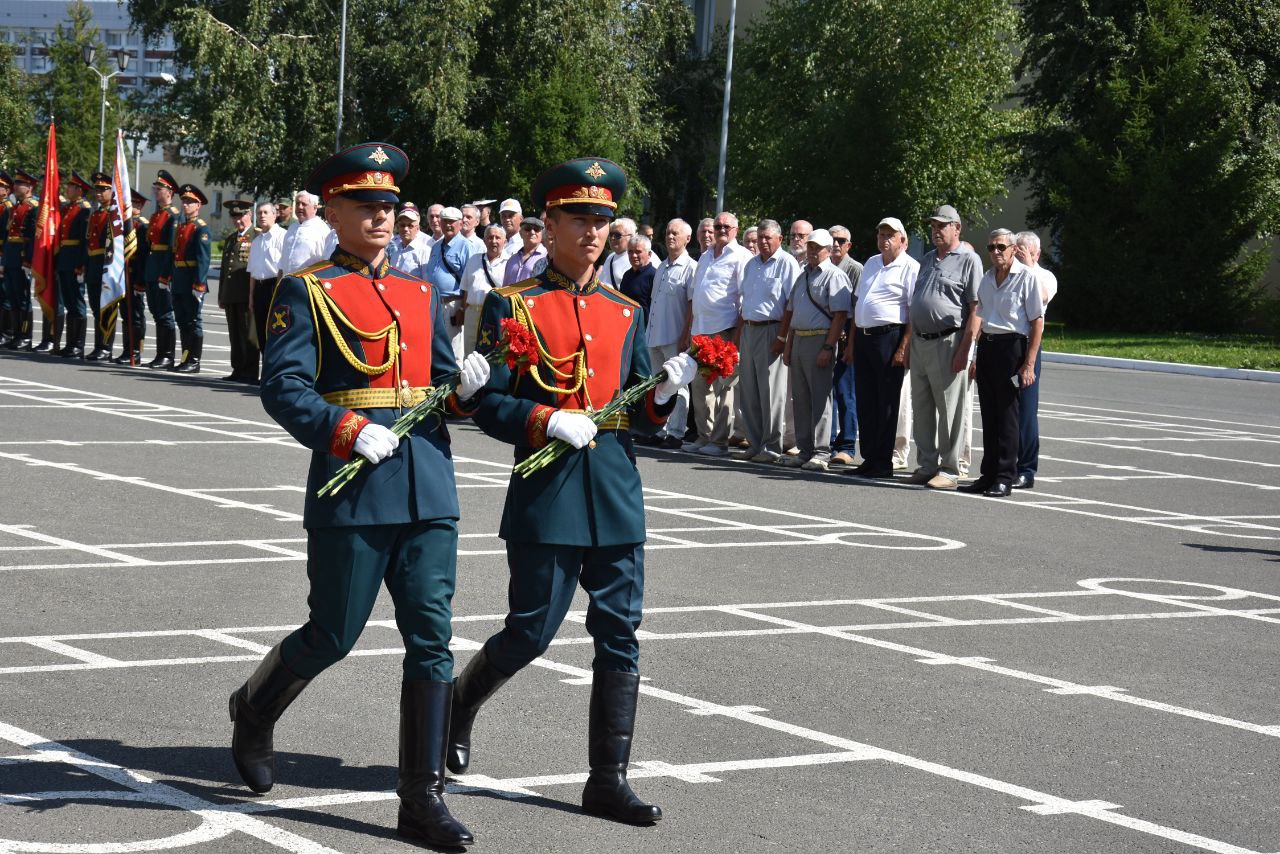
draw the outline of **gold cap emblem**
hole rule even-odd
[[[591,178],[597,180],[605,175],[605,171],[598,162],[593,162],[591,166],[585,170],[585,174]]]
[[[380,166],[388,160],[390,159],[381,146],[379,146],[370,154],[369,159],[373,161]]]

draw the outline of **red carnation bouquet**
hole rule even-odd
[[[734,373],[739,359],[738,348],[730,341],[710,336],[694,336],[690,347],[686,352],[697,361],[699,373],[709,384]],[[588,411],[588,416],[598,425],[628,409],[669,377],[665,371],[660,371],[644,381],[624,390],[602,409]],[[551,464],[572,447],[562,440],[556,438],[515,466],[513,470],[523,478]]]
[[[504,360],[509,369],[523,374],[539,361],[538,344],[534,332],[515,320],[508,318],[501,321],[501,337],[497,346],[485,356],[492,365]],[[460,371],[447,376],[437,385],[431,387],[423,401],[404,412],[389,429],[402,439],[416,424],[429,415],[443,413],[448,396],[455,392],[460,382]],[[352,479],[368,463],[365,458],[357,456],[342,467],[316,494],[321,497],[335,494]]]

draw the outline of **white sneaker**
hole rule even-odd
[[[727,450],[719,445],[708,443],[697,451],[698,454],[714,457],[727,456]]]
[[[811,459],[808,461],[803,463],[801,467],[803,470],[814,471],[828,471],[828,465],[827,461],[819,459]]]
[[[681,449],[683,451],[693,453],[698,453],[707,444],[706,440],[699,439],[691,442],[686,442],[682,444]]]
[[[763,451],[750,458],[752,462],[763,463],[775,463],[780,459],[780,455],[774,453],[769,451]]]

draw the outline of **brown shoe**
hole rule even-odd
[[[841,451],[833,455],[830,459],[829,463],[832,467],[849,466],[854,464],[854,457],[846,452]]]
[[[958,484],[957,480],[951,478],[943,474],[939,473],[926,482],[926,486],[933,489],[950,490],[955,490]]]

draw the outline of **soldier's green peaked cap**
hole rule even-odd
[[[532,185],[532,200],[536,209],[549,211],[558,209],[571,213],[615,217],[618,202],[625,193],[627,184],[625,172],[618,164],[605,158],[583,157],[566,161],[542,173]]]
[[[343,196],[359,201],[373,201],[395,203],[399,201],[400,186],[409,171],[408,156],[398,147],[382,142],[367,142],[344,150],[332,156],[315,169],[307,180],[305,189],[318,197],[324,203],[337,196]]]

